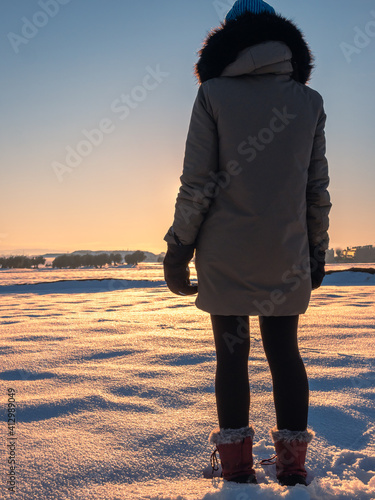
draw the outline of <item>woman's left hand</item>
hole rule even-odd
[[[310,247],[310,262],[311,274],[312,288],[313,290],[318,289],[321,285],[325,276],[325,251],[320,249],[319,247]]]

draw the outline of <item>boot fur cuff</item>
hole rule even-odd
[[[254,430],[252,426],[248,426],[250,427],[245,427],[237,429],[221,429],[219,428],[212,431],[209,437],[209,443],[217,445],[226,444],[230,444],[240,442],[244,439],[250,436],[253,440],[254,434]]]
[[[305,443],[310,443],[315,436],[315,432],[310,429],[303,431],[291,431],[287,429],[278,430],[276,426],[270,432],[274,442],[280,441],[289,442],[289,443],[294,440]]]

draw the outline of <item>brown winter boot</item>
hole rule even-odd
[[[297,484],[307,485],[306,480],[307,473],[305,467],[305,462],[308,442],[309,444],[315,435],[312,430],[300,431],[291,431],[286,429],[280,430],[273,428],[271,433],[275,446],[277,456],[276,459],[276,473],[279,483],[284,486],[293,486]]]
[[[254,432],[253,427],[244,427],[239,429],[217,429],[210,434],[209,441],[217,446],[213,455],[218,451],[220,458],[222,469],[222,476],[225,480],[240,483],[248,483],[257,484],[253,462],[252,448]]]

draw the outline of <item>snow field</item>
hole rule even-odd
[[[374,322],[375,289],[371,286],[325,286],[314,292],[309,311],[300,319],[300,347],[309,375],[311,394],[309,425],[317,434],[309,448],[307,464],[311,483],[308,487],[283,488],[275,483],[275,467],[257,467],[258,485],[224,484],[220,478],[201,479],[201,470],[208,465],[212,448],[208,441],[209,432],[217,425],[214,391],[215,356],[209,316],[195,307],[193,298],[174,297],[162,283],[162,266],[153,265],[151,279],[146,268],[136,276],[141,283],[123,282],[120,290],[113,282],[89,282],[77,292],[77,276],[71,281],[66,270],[64,289],[58,284],[51,284],[48,290],[25,288],[0,294],[0,382],[3,401],[8,387],[16,389],[17,415],[17,499],[34,500],[96,499],[211,500],[285,499],[290,500],[375,499]],[[271,382],[261,343],[257,318],[251,318],[251,351],[249,369],[252,395],[250,420],[255,429],[254,461],[274,455],[269,431],[275,424]],[[7,465],[3,457],[0,467],[4,497],[11,497],[5,488]],[[3,436],[6,431],[4,405],[0,417]],[[134,270],[126,276],[135,280]]]

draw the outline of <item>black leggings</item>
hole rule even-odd
[[[282,317],[259,317],[259,321],[264,350],[271,370],[276,417],[278,429],[299,430],[306,430],[307,424],[309,397],[309,389],[307,376],[303,361],[299,352],[297,336],[299,316],[284,316]],[[250,348],[249,316],[223,316],[211,315],[216,349],[217,365],[215,383],[215,390],[219,423],[220,428],[241,428],[249,425],[250,391],[249,386],[248,363]]]

